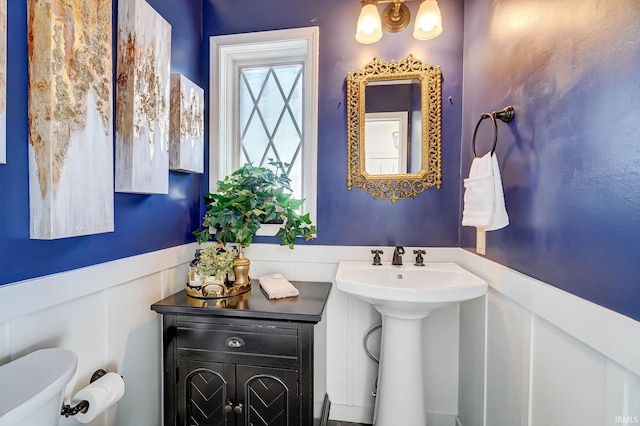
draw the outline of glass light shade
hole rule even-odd
[[[426,40],[434,38],[441,34],[442,30],[442,25],[441,14],[438,6],[436,0],[422,0],[416,17],[413,37],[419,40]]]
[[[382,35],[381,23],[381,19],[375,4],[366,4],[363,5],[358,19],[356,36],[355,37],[357,41],[364,44],[368,44],[376,42],[381,39]]]

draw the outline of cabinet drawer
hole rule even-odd
[[[298,338],[297,329],[280,328],[256,325],[252,326],[221,324],[212,324],[182,321],[178,321],[177,334],[177,344],[178,350],[182,349],[212,352],[223,354],[240,354],[292,358],[297,360]]]

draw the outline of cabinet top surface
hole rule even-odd
[[[151,305],[151,309],[161,314],[196,315],[282,320],[319,323],[331,288],[331,283],[325,282],[291,281],[291,282],[301,293],[296,297],[272,300],[267,297],[258,284],[257,280],[252,280],[252,291],[235,297],[219,299],[198,299],[187,296],[185,289]]]

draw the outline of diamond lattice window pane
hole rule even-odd
[[[275,151],[271,145],[264,154],[264,155],[261,162],[262,165],[269,165],[267,164],[270,158],[271,159],[277,160],[277,155]]]
[[[305,198],[302,194],[302,187],[303,183],[302,174],[302,160],[298,156],[290,166],[288,171],[288,175],[291,180],[291,186],[293,193],[296,198]]]
[[[302,66],[298,64],[294,64],[292,65],[286,65],[282,66],[274,67],[274,71],[279,81],[284,92],[288,94],[293,90],[295,85],[299,87],[299,81],[302,74]]]
[[[251,117],[255,113],[254,102],[240,102],[240,109],[239,113],[240,121],[240,129],[245,129],[247,126],[247,124]],[[250,90],[248,85],[243,80],[240,86],[240,100],[248,99],[252,99],[252,94]]]
[[[285,114],[279,124],[277,131],[274,135],[273,142],[277,150],[280,157],[286,159],[286,162],[291,163],[301,145],[301,136],[300,131],[296,124],[290,116],[289,114]]]
[[[257,111],[263,121],[265,127],[265,131],[270,134],[274,134],[278,122],[282,114],[286,109],[286,99],[282,96],[277,79],[273,73],[269,73],[267,78],[264,83],[263,89],[257,105]]]
[[[270,141],[268,135],[264,132],[264,128],[258,120],[252,120],[241,137],[246,142],[242,144],[242,150],[246,163],[251,162],[257,165],[262,165],[262,159],[266,150],[269,148]]]
[[[298,65],[294,66],[288,66],[278,67],[275,71],[285,96],[288,98],[289,109],[288,112],[294,116],[293,118],[297,123],[302,124],[302,67]]]
[[[303,117],[302,108],[303,104],[302,73],[303,69],[301,64],[287,64],[287,65],[241,68],[240,91],[240,145],[244,161],[264,166],[271,159],[290,164],[288,172],[296,198],[302,198],[302,184],[301,161]]]
[[[257,97],[263,85],[268,73],[270,72],[269,67],[260,67],[256,68],[243,68],[241,71],[242,80],[243,84],[248,85],[248,89]]]

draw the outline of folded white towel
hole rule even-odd
[[[260,285],[270,299],[276,299],[290,297],[294,297],[299,295],[299,290],[292,285],[282,274],[278,273],[267,275],[259,278]]]
[[[468,178],[464,180],[465,192],[462,225],[483,228],[487,231],[501,229],[509,224],[509,219],[506,210],[500,173],[497,158],[488,152],[485,156],[473,159]]]

